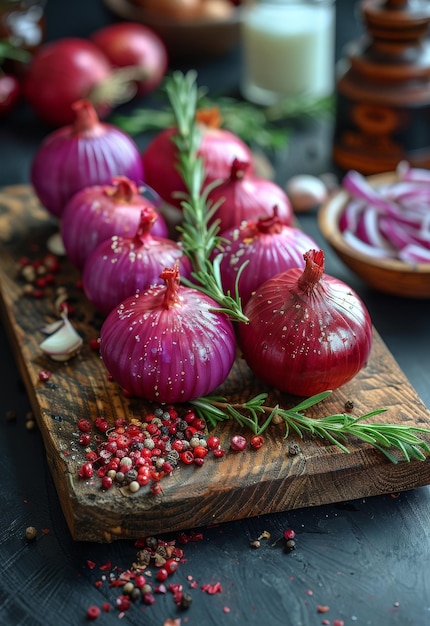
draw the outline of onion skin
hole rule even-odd
[[[176,134],[176,128],[169,128],[157,134],[150,143],[142,155],[142,160],[147,183],[156,190],[165,201],[174,207],[181,208],[182,198],[176,197],[176,192],[186,193],[185,185],[177,169],[178,157],[178,152],[173,139]],[[204,182],[204,186],[216,180],[222,180],[229,176],[231,166],[235,158],[252,163],[252,153],[246,144],[235,135],[229,131],[199,123],[201,131],[201,143],[197,154],[203,159],[206,177]]]
[[[100,339],[100,353],[108,371],[116,382],[129,393],[152,401],[170,403],[182,403],[212,393],[227,377],[235,360],[236,346],[235,334],[231,321],[223,314],[210,310],[218,305],[210,298],[196,290],[179,285],[177,268],[165,270],[162,274],[167,285],[158,285],[127,299],[109,314],[101,328]]]
[[[191,279],[191,263],[178,243],[165,238],[155,237],[151,234],[152,227],[157,218],[156,212],[151,207],[147,207],[141,211],[141,219],[140,224],[134,236],[122,237],[115,236],[100,243],[93,251],[87,259],[82,276],[82,284],[84,292],[89,301],[103,314],[107,315],[122,301],[138,292],[146,289],[153,285],[164,283],[159,272],[165,267],[171,267],[176,263],[182,276]]]
[[[271,216],[259,220],[255,222],[245,222],[239,227],[229,229],[221,233],[220,237],[222,242],[222,260],[220,264],[221,279],[224,291],[234,295],[237,281],[238,292],[243,306],[248,301],[254,291],[265,281],[282,272],[294,267],[304,268],[305,264],[303,255],[311,248],[316,247],[316,243],[307,235],[297,228],[286,225],[278,218],[276,207]],[[247,265],[241,270],[242,266],[246,261]],[[239,280],[237,278],[241,269]]]
[[[68,259],[75,267],[82,270],[88,257],[101,242],[114,236],[133,236],[136,232],[140,222],[142,209],[155,206],[141,195],[135,183],[126,177],[115,177],[109,185],[96,185],[88,187],[75,194],[65,206],[60,225],[61,234]],[[167,226],[162,216],[159,215],[151,230],[152,234],[161,237],[167,237]]]
[[[372,323],[367,309],[357,294],[345,283],[324,273],[324,256],[322,251],[311,250],[305,255],[306,267],[304,271],[298,268],[289,270],[267,281],[253,295],[243,309],[250,321],[239,326],[239,343],[246,361],[255,375],[278,390],[299,396],[309,396],[323,391],[336,389],[349,381],[366,365],[372,345]]]
[[[88,186],[109,184],[114,176],[125,176],[139,184],[145,179],[138,148],[134,141],[125,133],[111,124],[100,122],[92,105],[87,101],[79,101],[74,104],[75,120],[73,124],[55,130],[45,138],[33,158],[30,175],[33,187],[42,205],[54,216],[61,217],[66,203],[75,193]]]

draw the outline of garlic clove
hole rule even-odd
[[[302,174],[294,176],[287,181],[285,188],[287,194],[289,198],[294,211],[298,213],[309,211],[317,207],[326,200],[328,193],[327,187],[323,181],[315,176]]]
[[[66,361],[73,357],[80,349],[83,343],[83,340],[69,321],[66,315],[63,315],[63,324],[39,345],[40,349],[52,359],[58,361]]]
[[[56,256],[65,256],[66,252],[61,234],[58,232],[50,236],[47,241],[47,247],[48,251]]]

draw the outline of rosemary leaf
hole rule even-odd
[[[309,397],[290,409],[282,409],[278,406],[272,407],[263,404],[267,398],[267,394],[261,394],[244,403],[230,404],[223,397],[205,397],[191,403],[197,403],[203,417],[210,416],[212,406],[217,409],[217,420],[222,421],[219,412],[224,413],[224,419],[231,417],[241,426],[247,425],[256,434],[261,434],[273,420],[275,415],[281,418],[285,425],[285,438],[288,438],[292,429],[301,439],[307,434],[325,439],[345,452],[350,452],[346,444],[349,437],[354,437],[373,446],[384,454],[393,464],[399,461],[390,451],[392,449],[398,449],[407,461],[415,460],[424,461],[430,452],[430,445],[419,437],[420,433],[430,434],[430,429],[400,424],[391,424],[366,421],[387,409],[377,409],[359,417],[354,417],[346,413],[330,415],[319,418],[310,418],[302,412],[319,403],[330,395],[331,390]],[[257,413],[267,415],[263,424],[259,426]]]

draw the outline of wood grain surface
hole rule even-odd
[[[73,538],[77,540],[107,542],[257,516],[263,514],[407,490],[430,483],[430,461],[392,463],[371,446],[351,440],[349,454],[314,437],[284,440],[282,425],[269,428],[264,448],[238,453],[228,452],[223,459],[209,459],[201,468],[180,466],[170,477],[163,478],[163,494],[153,495],[143,488],[134,494],[117,487],[102,492],[99,481],[78,479],[77,469],[84,459],[85,452],[78,443],[77,419],[84,417],[93,420],[103,414],[112,424],[115,418],[139,419],[155,407],[142,400],[126,398],[116,384],[108,380],[104,366],[97,353],[90,349],[89,342],[97,337],[101,320],[84,297],[79,287],[79,275],[66,259],[62,259],[56,285],[66,285],[74,311],[73,323],[85,342],[80,353],[67,363],[54,362],[42,353],[39,346],[44,337],[40,329],[47,322],[56,319],[54,308],[54,289],[43,298],[37,299],[23,296],[23,283],[18,277],[19,259],[24,256],[39,258],[45,253],[47,238],[58,229],[58,225],[37,202],[29,185],[17,185],[0,190],[0,268],[1,310],[15,356],[43,437],[47,457],[62,508]],[[430,427],[430,414],[375,330],[373,347],[369,363],[356,378],[309,412],[314,417],[342,411],[346,400],[354,401],[354,413],[361,414],[380,407],[388,409],[374,420]],[[298,399],[276,393],[255,379],[239,355],[230,376],[219,391],[231,400],[244,399],[266,390],[272,402],[287,407],[297,403]],[[216,431],[226,449],[230,438],[239,428],[234,423],[226,423]],[[300,444],[300,453],[294,456],[288,455],[288,447],[292,440]],[[48,383],[39,381],[39,371],[49,369],[53,373]]]

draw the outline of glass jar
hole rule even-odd
[[[241,84],[241,92],[246,99],[257,104],[268,106],[291,96],[306,95],[316,99],[331,95],[334,90],[335,37],[335,0],[254,0],[244,7],[241,29],[241,39],[243,58]]]

